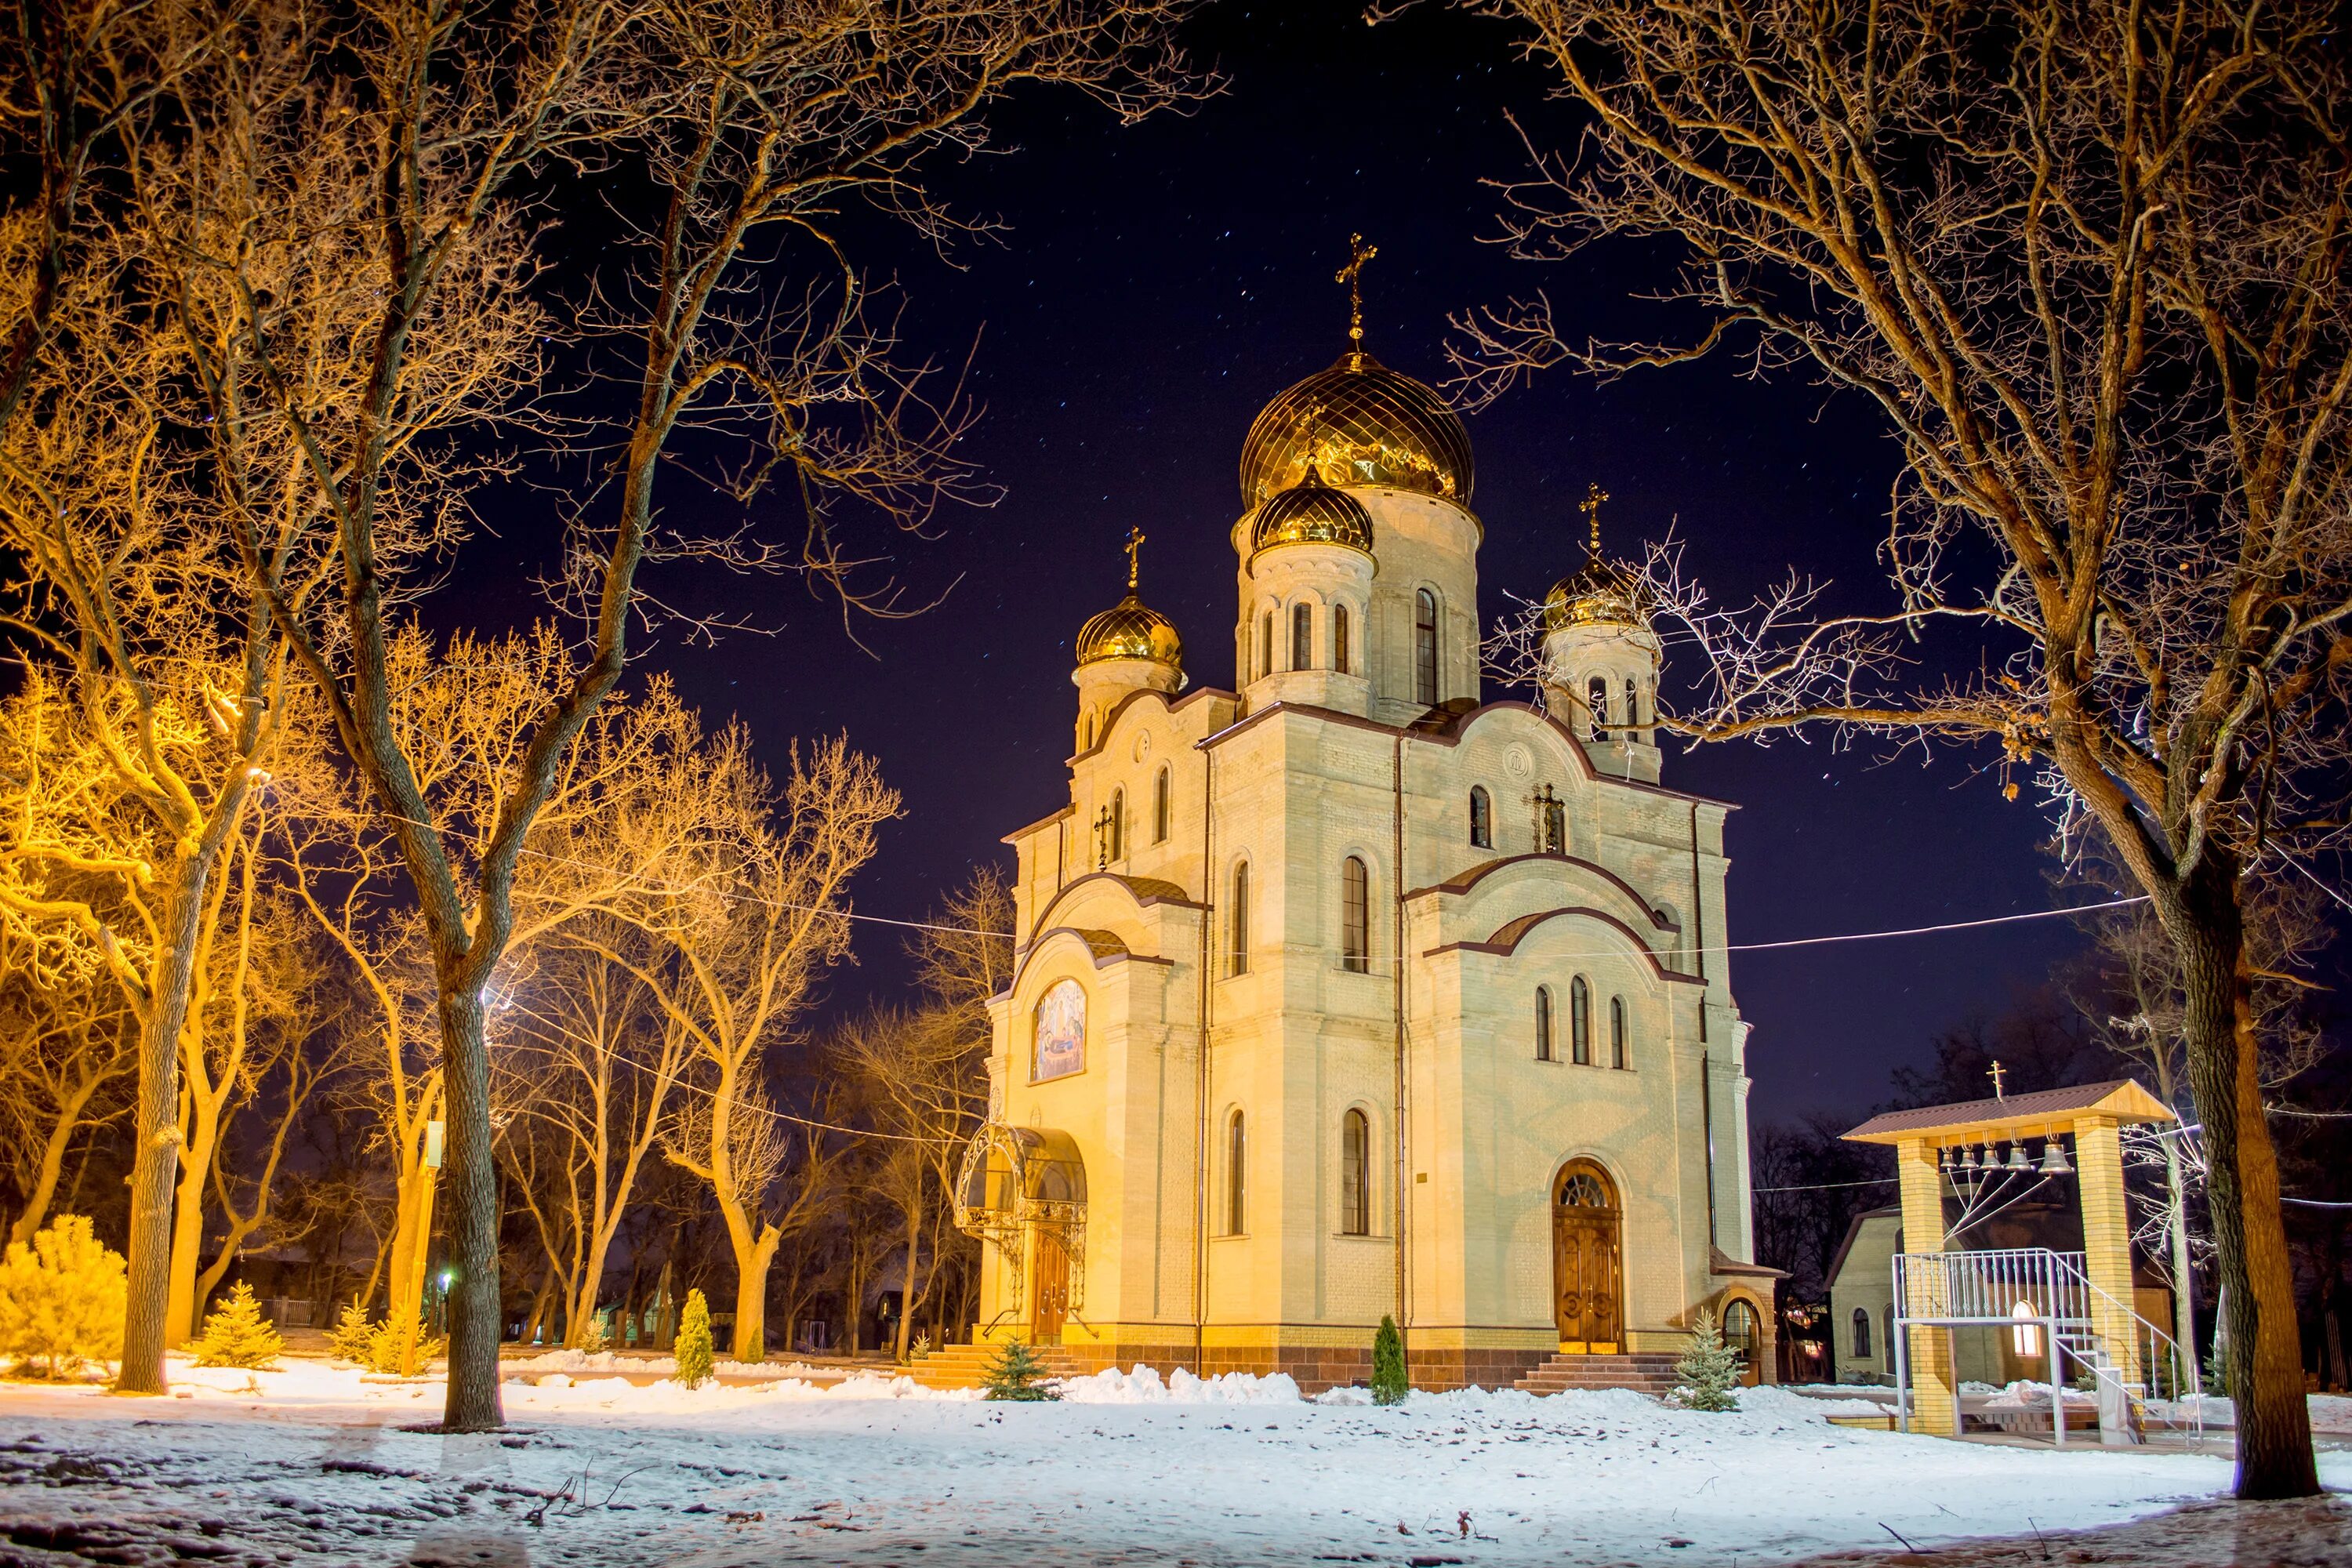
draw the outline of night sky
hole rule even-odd
[[[1368,347],[1398,370],[1440,380],[1447,312],[1544,287],[1576,334],[1630,335],[1656,321],[1636,297],[1664,280],[1661,256],[1629,245],[1551,268],[1513,261],[1494,243],[1497,197],[1480,182],[1523,169],[1510,110],[1548,146],[1568,143],[1577,129],[1496,26],[1429,8],[1374,30],[1360,21],[1360,0],[1211,11],[1187,39],[1228,81],[1222,97],[1128,130],[1076,96],[1035,90],[998,112],[994,144],[1016,153],[946,169],[940,186],[966,211],[1008,226],[942,262],[901,230],[867,230],[866,259],[904,284],[912,344],[953,363],[979,339],[971,385],[985,412],[965,451],[1004,492],[998,505],[943,515],[935,542],[899,542],[897,571],[912,594],[947,596],[920,618],[856,626],[793,582],[669,567],[651,579],[661,595],[776,627],[706,647],[657,637],[641,668],[667,669],[712,723],[740,714],[779,767],[791,738],[842,730],[877,756],[908,807],[855,891],[860,912],[916,917],[977,858],[1011,858],[1000,836],[1065,805],[1076,630],[1121,594],[1125,531],[1144,528],[1142,596],[1180,626],[1192,682],[1230,688],[1236,459],[1255,411],[1344,348],[1346,294],[1331,279],[1357,230],[1381,249],[1366,274]],[[1868,411],[1794,380],[1755,384],[1729,359],[1604,385],[1562,371],[1468,420],[1477,461],[1482,609],[1491,624],[1509,591],[1534,595],[1581,559],[1577,504],[1592,480],[1608,489],[1607,542],[1626,553],[1675,528],[1717,598],[1743,598],[1794,564],[1864,604],[1879,591],[1874,554],[1896,453]],[[1730,940],[1744,942],[1965,920],[2051,907],[2044,820],[2031,795],[2005,804],[1981,754],[1880,762],[1794,741],[1683,752],[1669,740],[1664,783],[1740,805],[1730,824]],[[1924,1058],[1935,1032],[2005,1005],[2073,945],[2064,921],[1733,957],[1759,1116],[1863,1109],[1885,1096],[1889,1068]],[[837,1008],[901,983],[898,933],[868,925],[831,996]],[[665,500],[680,522],[730,522],[733,507],[674,482]],[[532,519],[510,514],[499,532],[520,554]]]

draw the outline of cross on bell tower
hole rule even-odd
[[[1335,281],[1348,283],[1350,298],[1350,344],[1349,369],[1361,369],[1363,335],[1360,281],[1364,266],[1377,255],[1377,247],[1365,244],[1361,234],[1351,234],[1349,239],[1351,259],[1335,274]]]
[[[1139,580],[1139,558],[1140,546],[1145,542],[1147,537],[1139,526],[1131,526],[1125,548],[1129,565],[1128,590],[1130,596],[1136,593]]]

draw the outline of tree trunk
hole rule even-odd
[[[2276,1157],[2263,1106],[2235,864],[2210,849],[2168,924],[2183,968],[2188,1069],[2208,1153],[2210,1204],[2221,1288],[2217,1328],[2224,1337],[2237,1433],[2237,1497],[2251,1500],[2315,1495],[2318,1489],[2305,1396],[2292,1268],[2281,1213]]]
[[[204,1225],[204,1193],[218,1147],[218,1103],[200,1082],[188,1092],[190,1125],[183,1139],[176,1187],[164,1339],[168,1348],[179,1348],[193,1337],[204,1304],[196,1296]]]
[[[26,1206],[11,1226],[6,1240],[28,1245],[47,1216],[73,1134],[81,1126],[81,1113],[104,1079],[100,1078],[85,1078],[60,1109],[45,1141],[36,1178],[26,1196]]]
[[[179,1121],[181,1037],[186,1022],[205,888],[226,822],[199,843],[198,851],[178,859],[161,931],[147,1014],[141,1022],[135,1155],[131,1181],[124,1338],[115,1391],[123,1394],[166,1393],[164,1361],[173,1223],[173,1199],[181,1137]]]
[[[495,1166],[484,1012],[478,990],[458,988],[448,982],[446,959],[438,1005],[445,1064],[444,1088],[447,1108],[445,1172],[450,1194],[446,1226],[451,1244],[452,1281],[448,1296],[448,1376],[443,1430],[455,1433],[495,1430],[503,1425],[499,1365],[502,1308],[497,1239],[499,1205]]]
[[[732,1358],[740,1362],[757,1362],[764,1359],[764,1310],[768,1273],[782,1236],[771,1227],[751,1247],[748,1254],[738,1251],[739,1279],[731,1352]]]
[[[902,1277],[901,1309],[893,1351],[894,1360],[902,1364],[908,1359],[915,1305],[915,1283],[922,1215],[921,1188],[919,1181],[915,1196],[905,1211],[907,1255]]]
[[[2184,1377],[2193,1377],[2197,1352],[2195,1329],[2195,1285],[2185,1208],[2185,1199],[2178,1140],[2168,1138],[2164,1141],[2168,1185],[2168,1217],[2171,1270],[2175,1285],[2174,1331],[2181,1357],[2190,1364],[2182,1369]]]

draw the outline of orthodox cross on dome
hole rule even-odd
[[[1993,1080],[1996,1100],[2004,1100],[2004,1068],[1996,1058],[1991,1063],[1987,1075]]]
[[[1139,549],[1147,537],[1139,526],[1131,526],[1125,548],[1129,564],[1128,587],[1130,595],[1134,594],[1138,586]]]
[[[1600,508],[1612,498],[1595,481],[1589,484],[1587,498],[1579,508],[1587,517],[1589,527],[1589,549],[1592,559],[1599,560],[1601,549],[1599,521]]]
[[[1350,330],[1351,354],[1360,361],[1361,355],[1363,335],[1361,305],[1360,279],[1364,265],[1377,256],[1377,247],[1365,245],[1361,234],[1350,234],[1351,261],[1335,273],[1335,281],[1348,283],[1350,293]]]

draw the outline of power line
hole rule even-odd
[[[1895,1177],[1889,1177],[1840,1183],[1777,1186],[1769,1188],[1751,1188],[1751,1195],[1792,1192],[1829,1190],[1891,1184],[1900,1179]]]

